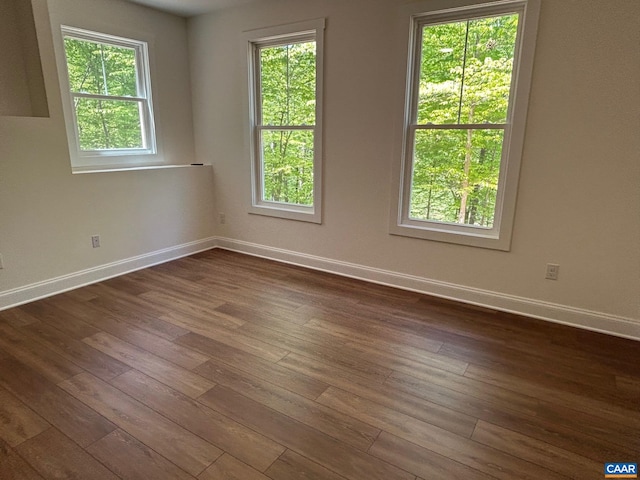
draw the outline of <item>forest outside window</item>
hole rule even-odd
[[[321,219],[322,99],[323,20],[250,32],[249,39],[252,165],[252,202],[251,213],[319,223]]]
[[[504,2],[417,15],[412,18],[412,37],[410,41],[409,87],[405,117],[404,158],[398,207],[393,213],[391,231],[398,234],[504,250],[509,250],[513,219],[532,62],[536,14],[532,6],[537,0]]]
[[[132,166],[155,161],[156,145],[150,85],[147,46],[144,42],[63,26],[62,30],[69,96],[69,107],[66,111],[73,166],[79,169]]]

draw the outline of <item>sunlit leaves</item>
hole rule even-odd
[[[141,101],[133,98],[138,97],[137,58],[136,49],[101,42],[65,37],[64,42],[70,90],[73,99],[78,135],[79,147],[81,151],[113,150],[144,148]]]
[[[315,99],[316,59],[315,42],[304,42],[291,44],[260,48],[260,73],[262,108],[262,124],[275,126],[298,125],[315,125]]]
[[[259,47],[261,126],[297,127],[311,127],[315,126],[316,104],[316,45],[314,41],[271,46]],[[313,183],[314,133],[310,128],[301,130],[285,129],[272,130],[266,129],[261,131],[260,145],[262,157],[263,183],[263,200],[267,201],[307,206],[313,206]]]
[[[263,195],[263,200],[277,202],[309,206],[313,205],[313,145],[314,135],[312,131],[306,130],[263,130],[261,140],[263,159],[263,176],[264,180]]]
[[[417,124],[476,123],[502,123],[506,121],[509,94],[511,83],[518,15],[507,15],[466,21],[426,26],[422,29],[422,47]]]
[[[66,37],[64,42],[68,68],[70,88],[72,92],[119,96],[137,96],[136,68],[136,57],[134,49]]]
[[[518,21],[517,13],[499,16],[466,20],[421,27],[420,57],[415,125],[422,126],[415,130],[411,186],[410,218],[450,223],[460,223],[490,228],[494,220],[504,133],[504,128],[481,128],[486,124],[504,124],[508,122],[509,97],[511,88]],[[455,124],[479,125],[472,129],[452,129]],[[445,129],[436,129],[440,125]]]
[[[76,102],[76,116],[78,123],[80,149],[84,151],[118,149],[128,149],[139,148],[143,147],[142,127],[140,122],[139,107],[137,102],[112,100],[102,100],[78,98]]]
[[[446,222],[456,222],[459,214],[460,202],[464,192],[469,196],[467,223],[489,227],[493,224],[503,137],[503,129],[459,130],[436,130],[416,130],[410,218]],[[469,160],[469,171],[465,177],[465,161]],[[463,190],[466,176],[468,180]]]
[[[466,23],[460,22],[425,27],[422,31],[423,37],[420,76],[420,88],[418,106],[418,123],[458,123],[458,115],[462,85],[462,67],[464,63]]]

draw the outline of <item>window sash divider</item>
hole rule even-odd
[[[146,98],[142,97],[119,96],[113,95],[93,94],[78,92],[71,92],[71,95],[76,98],[82,98],[99,100],[116,101],[131,101],[141,103],[148,101]]]
[[[111,150],[107,149],[103,149],[83,150],[83,154],[90,156],[98,155],[105,156],[114,156],[123,155],[138,154],[152,151],[149,147],[144,146],[136,148],[135,147],[129,148],[123,148],[116,151]]]
[[[500,129],[504,130],[510,125],[506,123],[500,124],[491,123],[489,124],[418,124],[410,125],[410,128],[414,130],[427,130],[438,129],[443,130],[447,129],[464,130],[475,130],[496,129]]]
[[[257,125],[256,127],[259,131],[270,130],[285,131],[290,130],[311,131],[315,130],[316,126],[314,125],[283,125],[279,126],[263,125]]]

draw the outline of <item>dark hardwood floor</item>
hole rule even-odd
[[[305,480],[602,479],[604,462],[640,461],[640,343],[451,302],[219,250],[214,250],[0,312],[0,479],[170,479]]]

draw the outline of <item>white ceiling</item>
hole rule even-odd
[[[258,0],[128,0],[128,1],[148,6],[182,16],[187,17],[207,13],[224,8],[253,2]]]

